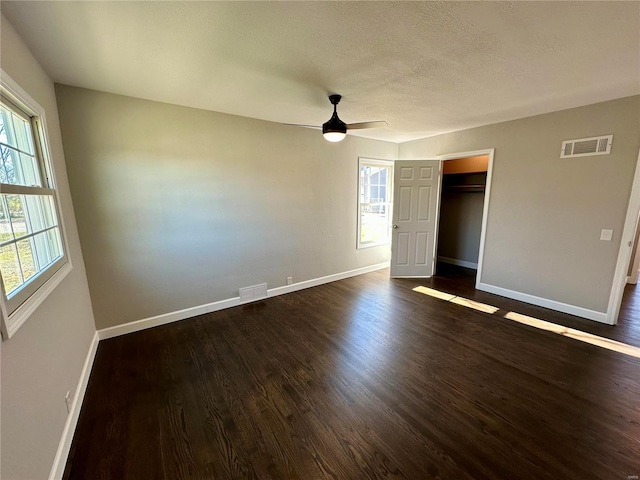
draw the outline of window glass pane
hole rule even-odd
[[[56,214],[55,215],[54,196],[40,196],[40,200],[41,198],[44,225],[47,227],[50,227],[58,224]]]
[[[39,173],[37,162],[35,157],[21,153],[19,157],[20,159],[17,170],[17,175],[16,184],[31,186],[42,186]]]
[[[7,128],[5,125],[10,122],[11,114],[6,108],[0,106],[0,142],[5,143],[9,143],[9,139],[7,137]]]
[[[0,181],[3,183],[30,186],[42,186],[36,158],[32,156],[19,152],[13,148],[0,145],[0,152],[2,159],[2,170],[0,173]]]
[[[51,264],[61,257],[62,250],[59,229],[55,228],[38,234],[32,237],[23,239],[4,247],[0,248],[0,268],[2,272],[3,280],[8,297],[12,296],[23,284],[46,269]]]
[[[367,205],[361,207],[361,243],[381,243],[389,241],[390,213],[391,210],[389,205],[379,204],[377,205]]]
[[[10,220],[5,201],[4,194],[0,200],[0,243],[2,243],[13,239],[14,238],[12,233]]]
[[[10,146],[27,153],[33,155],[35,152],[30,121],[20,116],[13,113],[10,108],[2,104],[0,107],[0,115],[1,119],[0,126],[0,142],[4,143]]]
[[[36,257],[36,267],[38,271],[44,270],[50,264],[60,257],[60,249],[59,244],[58,229],[53,230],[34,235],[32,244],[35,249]]]
[[[4,221],[7,225],[4,227],[0,227],[0,234],[4,233],[9,235],[4,237],[0,241],[6,241],[12,239],[11,232],[17,238],[28,234],[37,232],[57,225],[54,204],[54,199],[52,195],[10,195],[4,194],[0,213],[0,223]],[[11,226],[8,225],[10,219]]]
[[[377,186],[372,185],[370,188],[370,197],[369,202],[375,203],[374,202],[379,202],[379,187]]]
[[[386,202],[388,201],[386,193],[386,187],[385,185],[381,185],[378,190],[378,197],[380,202]]]
[[[3,183],[12,184],[16,184],[16,176],[15,165],[19,163],[19,156],[18,152],[14,150],[4,146],[0,145],[0,151],[2,162],[2,170],[0,173],[0,181]]]
[[[26,238],[28,239],[21,240],[17,242],[17,249],[24,282],[28,280],[36,274],[39,270],[37,267],[37,258],[34,251],[33,238]]]
[[[360,232],[359,245],[368,245],[389,243],[391,235],[391,217],[392,213],[391,202],[391,179],[392,167],[377,165],[364,165],[360,164],[360,208],[359,212]]]
[[[2,105],[0,108],[0,142],[11,145],[17,148],[17,142],[13,141],[14,137],[9,130],[13,128],[11,120],[12,113]]]
[[[372,167],[371,170],[371,183],[374,184],[379,185],[380,169],[380,167]]]
[[[7,296],[19,287],[23,283],[22,276],[18,259],[17,249],[15,244],[11,244],[0,248],[0,266],[4,286]]]
[[[46,236],[46,244],[48,248],[48,262],[51,263],[56,260],[62,256],[62,247],[59,228],[55,228],[47,231],[42,234]]]
[[[37,232],[56,225],[56,223],[53,206],[53,197],[46,195],[25,195],[21,197],[25,208],[25,216],[28,226],[29,232]]]
[[[17,146],[18,149],[31,155],[34,155],[33,141],[32,136],[31,126],[30,122],[14,114],[12,114],[13,129]]]
[[[369,220],[370,216],[368,211],[368,206],[361,206],[360,224],[360,243],[371,243],[373,240],[372,231]]]
[[[26,220],[25,215],[22,195],[5,195],[14,236],[18,238],[32,232],[31,231],[30,226]]]

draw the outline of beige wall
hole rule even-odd
[[[36,61],[8,21],[2,15],[0,63],[1,68],[45,109],[50,144],[68,238],[68,250],[74,267],[72,271],[10,340],[1,343],[1,458],[0,475],[1,479],[43,479],[48,477],[67,417],[64,394],[68,391],[74,393],[95,331],[87,283],[66,174],[54,88],[52,82]]]
[[[64,86],[56,86],[68,169],[98,329],[238,296],[238,288],[266,282],[269,288],[283,286],[288,276],[299,282],[388,261],[389,246],[356,250],[357,157],[396,159],[398,145],[349,136],[337,145],[325,141],[317,130],[283,126],[263,121]]]
[[[68,165],[98,329],[236,296],[240,287],[266,282],[270,288],[281,286],[289,275],[297,282],[388,260],[388,248],[355,250],[356,157],[395,158],[397,145],[352,137],[339,144],[327,144],[316,131],[281,126],[272,123],[58,85],[57,92]],[[606,309],[639,143],[638,96],[400,144],[399,158],[426,158],[441,154],[496,147],[491,203],[488,220],[483,283],[601,312]],[[561,140],[609,133],[615,134],[612,155],[560,160]],[[600,228],[614,228],[614,242],[599,241]]]
[[[400,144],[399,159],[429,158],[437,155],[491,148],[495,148],[494,168],[489,211],[482,282],[507,289],[601,312],[606,311],[640,144],[640,95],[603,103],[457,132]],[[562,140],[588,137],[603,134],[615,134],[611,155],[564,159],[559,159]],[[601,228],[614,228],[614,241],[604,242],[599,240]]]

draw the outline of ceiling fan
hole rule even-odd
[[[383,127],[389,124],[385,121],[373,121],[347,124],[338,117],[337,110],[337,105],[340,101],[342,96],[338,94],[333,94],[328,97],[330,102],[334,107],[333,113],[330,119],[322,125],[322,127],[310,125],[288,124],[287,125],[299,126],[315,128],[322,128],[324,138],[331,142],[339,142],[344,138],[348,130],[375,128]]]

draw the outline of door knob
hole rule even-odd
[[[397,229],[399,227],[397,225],[393,225],[392,227],[393,229]]]

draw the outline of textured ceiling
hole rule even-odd
[[[331,107],[326,97],[330,92],[344,95],[338,112],[347,123],[384,119],[389,123],[387,128],[357,131],[359,135],[393,141],[402,141],[636,94],[640,93],[640,2],[65,2],[0,2],[1,8],[55,82],[171,103],[285,123],[321,124],[330,117]]]

